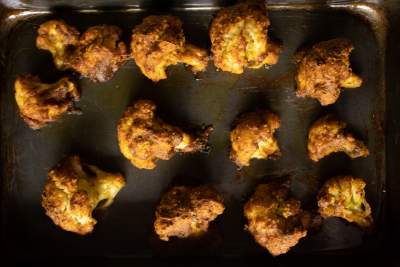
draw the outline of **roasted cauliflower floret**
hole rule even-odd
[[[181,20],[174,16],[149,16],[144,19],[142,23],[134,28],[132,36],[131,46],[132,56],[144,75],[150,79],[156,82],[167,77],[166,69],[171,65],[182,63],[189,65],[194,73],[206,70],[208,62],[208,56],[206,51],[193,45],[186,43]]]
[[[353,135],[345,130],[346,126],[346,123],[339,121],[332,115],[327,115],[316,121],[309,130],[308,139],[308,149],[309,157],[314,161],[318,161],[331,153],[340,152],[345,152],[350,158],[365,157],[369,155],[368,149],[362,141],[355,139]]]
[[[98,167],[84,163],[78,156],[71,156],[59,164],[48,172],[48,178],[46,182],[42,196],[42,205],[45,210],[47,215],[52,219],[55,224],[65,230],[84,235],[92,232],[94,227],[97,222],[92,216],[92,212],[96,207],[101,208],[105,208],[111,205],[117,194],[125,184],[125,179],[120,173],[109,173],[99,169]]]
[[[298,67],[296,78],[297,86],[297,96],[302,97],[308,97],[317,99],[323,106],[335,103],[339,97],[341,88],[355,88],[360,87],[362,83],[362,79],[351,71],[349,56],[351,52],[354,48],[350,41],[338,38],[327,41],[321,42],[313,46],[310,50],[301,52],[297,55]]]
[[[50,20],[40,25],[38,31],[38,35],[36,40],[36,44],[39,49],[48,50],[52,54],[56,67],[61,70],[68,69],[68,61],[73,48],[79,45],[79,38],[80,32],[73,27],[68,25],[63,21],[61,20]]]
[[[319,211],[322,217],[326,218],[329,217],[340,217],[350,222],[354,222],[360,227],[364,229],[368,229],[372,227],[373,223],[373,219],[371,215],[371,209],[366,199],[364,189],[366,184],[362,179],[349,176],[339,176],[330,179],[325,183],[319,192],[318,197],[318,201]]]
[[[79,111],[74,106],[74,101],[78,101],[80,98],[80,94],[75,83],[66,77],[63,78],[52,84],[42,83],[38,77],[30,75],[21,75],[17,77],[14,86],[16,102],[23,120],[27,123],[29,127],[36,130],[44,126],[49,123],[57,120],[65,113],[71,113]]]
[[[252,112],[244,114],[237,120],[236,125],[230,134],[231,148],[230,156],[237,166],[241,167],[250,165],[250,160],[254,158],[257,159],[266,159],[269,157],[280,156],[280,150],[276,139],[274,136],[274,131],[280,127],[280,121],[278,116],[268,111],[260,110],[261,111]]]
[[[138,168],[145,169],[152,169],[156,167],[156,161],[160,159],[163,160],[168,160],[177,152],[187,153],[207,150],[208,146],[208,139],[212,130],[212,126],[207,126],[198,135],[191,135],[184,132],[178,128],[165,123],[155,115],[156,106],[151,100],[139,100],[126,110],[118,125],[118,138],[120,150],[125,157],[130,160],[132,164]]]
[[[248,221],[246,228],[253,236],[256,242],[260,245],[265,248],[274,256],[287,253],[290,249],[298,243],[300,239],[307,235],[307,229],[311,222],[311,217],[309,213],[302,210],[300,201],[290,197],[288,187],[284,185],[272,182],[272,183],[258,185],[254,194],[244,206],[244,214]]]
[[[245,68],[259,68],[265,65],[272,65],[277,64],[281,47],[270,40],[267,34],[270,23],[267,14],[264,0],[248,0],[237,4],[231,7],[225,8],[218,12],[211,25],[209,32],[212,45],[211,49],[213,56],[215,66],[219,69],[237,74],[242,74]]]
[[[168,241],[170,237],[186,238],[200,235],[208,230],[209,224],[221,214],[223,213],[224,209],[223,199],[221,195],[210,186],[201,186],[192,188],[183,186],[175,186],[165,193],[156,211],[156,218],[154,224],[155,231],[161,240]]]
[[[111,79],[113,75],[128,58],[126,46],[123,42],[119,41],[122,32],[118,27],[105,25],[91,27],[81,35],[76,29],[59,20],[51,20],[41,25],[38,32],[37,43],[37,48],[48,50],[52,53],[57,68],[62,69],[72,69],[78,72],[83,76],[95,81],[103,82]]]

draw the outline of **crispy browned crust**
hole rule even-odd
[[[74,101],[78,101],[80,98],[80,93],[75,83],[66,77],[63,78],[52,84],[42,83],[37,76],[29,75],[19,75],[14,84],[15,96],[16,102],[21,116],[31,129],[39,129],[43,127],[47,124],[56,121],[65,113],[70,113],[78,110],[74,106]]]
[[[364,189],[366,184],[364,180],[350,176],[338,176],[327,180],[319,192],[318,199],[319,212],[324,218],[331,217],[339,217],[351,222],[353,222],[363,229],[367,230],[371,228],[373,224],[373,220],[370,206],[366,199]]]
[[[212,45],[212,52],[215,66],[219,69],[238,74],[242,74],[245,68],[259,68],[265,65],[273,65],[277,63],[281,49],[279,45],[272,42],[267,35],[270,23],[267,14],[264,1],[256,1],[244,1],[231,7],[225,8],[218,12],[211,25],[209,32]]]
[[[180,63],[184,63],[190,66],[193,72],[205,71],[208,63],[208,56],[206,51],[193,45],[186,43],[184,34],[182,28],[182,22],[178,17],[172,16],[149,16],[144,19],[142,23],[134,28],[132,36],[131,47],[131,54],[144,75],[155,82],[167,78],[166,70],[168,66]]]
[[[197,136],[188,135],[178,128],[165,123],[155,115],[156,106],[151,100],[138,100],[126,110],[118,125],[118,138],[120,150],[125,157],[130,160],[132,164],[138,168],[147,169],[152,169],[156,167],[156,161],[160,159],[163,160],[168,160],[177,152],[195,152],[207,149],[209,136],[212,130],[211,126],[205,128]]]
[[[302,210],[300,201],[289,196],[289,191],[288,187],[277,183],[264,184],[258,185],[253,195],[244,206],[244,214],[248,221],[246,228],[253,236],[256,242],[260,245],[265,248],[274,256],[287,253],[290,249],[298,243],[300,239],[307,235],[307,229],[311,221],[311,217],[309,213]]]
[[[280,155],[280,150],[276,139],[274,136],[274,131],[280,127],[280,121],[278,116],[268,111],[260,110],[259,111],[247,113],[240,116],[236,123],[235,127],[230,134],[231,148],[230,156],[237,166],[241,167],[250,165],[250,160],[254,158],[262,159],[266,159],[269,157],[276,157]]]
[[[308,149],[309,157],[314,161],[318,161],[332,153],[343,152],[352,158],[363,157],[367,157],[369,153],[368,149],[362,141],[355,139],[353,135],[345,130],[347,124],[338,120],[332,115],[327,115],[316,121],[310,128],[308,136]]]
[[[56,66],[60,69],[72,69],[78,72],[83,76],[88,78],[96,82],[102,82],[110,80],[116,72],[128,58],[125,44],[119,40],[122,33],[121,29],[115,26],[102,25],[90,27],[81,36],[75,28],[67,25],[64,21],[58,20],[51,20],[41,25],[38,31],[37,44],[37,48],[48,50],[52,53]]]
[[[105,208],[111,205],[116,195],[125,184],[125,179],[120,173],[109,173],[101,170],[95,166],[82,162],[79,156],[70,156],[48,172],[48,177],[42,195],[42,205],[46,212],[46,215],[50,217],[56,225],[60,226],[64,230],[83,235],[93,232],[94,225],[98,222],[92,216],[92,211],[102,202],[101,208]]]
[[[206,232],[208,230],[209,224],[212,221],[218,216],[223,213],[224,209],[223,198],[216,190],[209,186],[201,186],[192,188],[183,186],[175,186],[165,193],[156,211],[156,218],[154,224],[155,231],[161,240],[168,241],[170,237],[187,238],[187,237],[196,236]]]
[[[297,87],[297,96],[302,97],[308,97],[317,99],[323,105],[327,105],[335,103],[339,97],[341,88],[353,88],[360,87],[362,83],[362,79],[353,73],[350,65],[349,56],[353,48],[351,42],[345,39],[338,38],[322,42],[316,44],[309,50],[300,52],[297,56],[298,64],[298,68],[296,77]]]

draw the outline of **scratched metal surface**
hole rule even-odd
[[[282,41],[284,48],[278,64],[268,69],[249,70],[242,75],[217,72],[211,63],[206,72],[195,78],[183,65],[169,68],[169,78],[156,84],[146,79],[131,60],[107,83],[93,83],[85,79],[78,79],[83,92],[82,99],[78,105],[84,113],[79,116],[69,116],[39,131],[31,131],[18,116],[13,94],[13,83],[17,74],[28,73],[38,75],[45,81],[53,81],[65,74],[56,70],[48,53],[35,48],[36,31],[39,24],[51,18],[61,18],[81,30],[96,24],[116,24],[124,30],[124,40],[128,43],[131,29],[149,14],[168,13],[179,16],[183,21],[187,40],[202,47],[209,48],[208,27],[218,7],[172,8],[167,11],[156,8],[106,11],[85,11],[62,9],[32,12],[13,12],[4,16],[2,38],[4,68],[0,95],[2,198],[2,240],[8,244],[6,252],[11,256],[27,259],[33,258],[94,256],[112,258],[144,258],[197,255],[228,258],[237,257],[269,257],[267,252],[257,246],[250,235],[243,230],[245,221],[242,214],[242,206],[259,182],[289,176],[293,194],[302,200],[304,207],[315,210],[315,195],[325,179],[338,174],[351,174],[367,179],[367,193],[378,228],[367,236],[352,225],[338,219],[325,220],[321,230],[303,239],[288,255],[296,255],[372,251],[381,245],[385,183],[385,137],[384,132],[386,95],[384,62],[386,29],[385,19],[379,6],[338,1],[330,5],[308,4],[270,4],[271,36]],[[107,169],[124,173],[128,184],[119,194],[114,204],[104,214],[97,214],[99,221],[92,235],[82,237],[62,231],[53,225],[40,206],[40,198],[47,171],[62,158],[72,152],[80,154],[89,161]],[[150,171],[136,169],[119,153],[116,136],[116,125],[126,107],[137,98],[149,98],[157,103],[160,116],[170,123],[184,127],[213,123],[215,129],[211,138],[212,151],[208,154],[178,155],[169,161],[159,162],[157,169]],[[344,91],[335,105],[323,108],[315,101],[296,98],[294,91],[294,72],[293,55],[299,47],[335,37],[346,37],[356,46],[351,58],[354,71],[364,78],[362,89]],[[226,211],[214,224],[209,234],[198,242],[175,241],[167,244],[157,240],[152,231],[153,213],[161,194],[173,183],[191,184],[212,183],[225,197]],[[240,113],[258,108],[270,108],[281,117],[281,127],[276,134],[283,154],[279,160],[254,161],[251,167],[238,171],[229,159],[229,133],[234,118]],[[316,164],[307,159],[306,138],[309,126],[316,118],[332,111],[348,123],[350,129],[366,142],[371,152],[369,158],[352,160],[341,154],[332,155]]]

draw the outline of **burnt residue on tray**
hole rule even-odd
[[[2,22],[2,59],[6,63],[2,70],[2,89],[0,93],[2,201],[2,233],[10,255],[27,259],[48,257],[51,253],[64,257],[95,256],[140,258],[182,256],[181,250],[195,256],[248,257],[267,255],[244,230],[243,204],[256,185],[263,181],[286,175],[290,181],[292,193],[307,207],[312,208],[318,188],[327,179],[338,174],[350,174],[367,180],[367,194],[376,221],[382,221],[382,208],[385,177],[385,138],[384,131],[385,105],[384,63],[382,57],[385,48],[380,41],[379,33],[386,28],[379,12],[355,12],[363,9],[362,5],[342,4],[338,7],[318,4],[296,5],[288,4],[270,4],[271,35],[282,42],[283,50],[278,63],[268,69],[246,70],[243,76],[217,71],[211,62],[198,79],[183,66],[173,66],[168,69],[168,79],[155,83],[147,79],[132,61],[128,61],[115,75],[114,79],[105,83],[93,83],[86,79],[78,80],[83,94],[79,106],[83,112],[81,116],[68,116],[36,132],[31,131],[18,116],[13,94],[13,84],[17,74],[30,73],[52,82],[66,73],[55,69],[50,54],[35,47],[36,32],[39,25],[50,18],[63,19],[81,31],[98,24],[118,25],[124,31],[123,40],[128,44],[132,30],[146,15],[167,13],[179,16],[183,21],[186,37],[196,45],[209,49],[208,27],[218,8],[214,6],[169,9],[168,7],[145,9],[136,8],[105,11],[84,11],[59,8],[54,11],[41,11],[36,13],[12,12]],[[98,214],[99,221],[92,235],[83,238],[60,230],[46,217],[40,205],[40,197],[48,170],[69,153],[77,153],[103,168],[124,173],[128,182],[107,212]],[[135,169],[120,153],[117,141],[117,124],[125,109],[136,99],[151,99],[157,104],[159,115],[172,124],[184,128],[193,125],[212,124],[215,128],[210,138],[211,152],[174,156],[170,161],[161,161],[153,171]],[[219,237],[199,241],[201,246],[209,245],[210,250],[198,250],[198,243],[192,244],[180,239],[174,244],[161,243],[153,235],[154,212],[161,195],[173,184],[203,184],[211,184],[224,195],[226,209],[215,224],[211,233]],[[343,92],[335,105],[323,109],[315,100],[296,98],[294,76],[296,69],[293,57],[300,47],[337,37],[350,39],[355,48],[350,58],[354,69],[365,81],[361,88]],[[239,170],[229,158],[230,144],[228,137],[235,119],[240,113],[266,107],[280,116],[281,125],[276,134],[282,155],[277,160],[253,160],[250,167]],[[307,137],[309,126],[325,113],[334,113],[345,120],[370,149],[371,155],[366,158],[351,160],[343,154],[334,154],[314,164],[307,156]],[[324,221],[322,228],[300,242],[290,253],[298,255],[371,250],[379,246],[380,228],[367,237],[355,227],[339,219],[333,218]]]

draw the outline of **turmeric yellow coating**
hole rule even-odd
[[[340,217],[350,222],[354,222],[360,227],[364,229],[368,229],[372,227],[373,223],[373,219],[371,215],[371,209],[369,204],[366,199],[364,189],[366,185],[364,180],[350,176],[338,176],[328,180],[321,189],[318,195],[318,203],[320,215],[326,218],[329,217]]]
[[[268,18],[264,1],[258,0],[247,0],[239,3],[231,7],[225,8],[218,12],[211,25],[209,32],[212,45],[212,52],[215,66],[219,69],[237,74],[242,74],[245,68],[252,68],[256,69],[266,65],[273,65],[277,63],[281,49],[281,47],[273,42],[268,37],[268,29],[270,22]]]
[[[77,110],[74,106],[74,102],[80,100],[80,94],[75,83],[66,77],[63,78],[52,84],[42,83],[38,77],[31,75],[21,75],[17,77],[14,86],[16,102],[22,119],[27,123],[29,127],[36,130],[41,128],[50,123],[55,121],[60,118],[63,114],[76,112]]]
[[[42,196],[42,205],[46,212],[56,225],[67,231],[73,232],[81,235],[85,235],[92,232],[97,221],[92,217],[92,213],[95,208],[105,208],[111,205],[114,199],[125,183],[124,177],[118,173],[109,173],[104,171],[93,165],[82,162],[79,156],[71,156],[59,164],[48,172],[48,178],[46,182]]]

